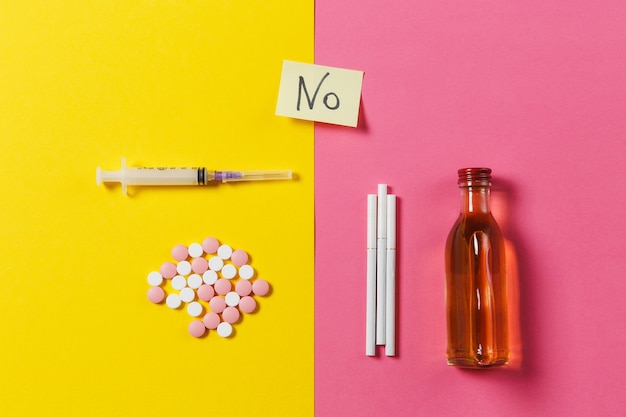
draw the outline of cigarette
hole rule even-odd
[[[385,317],[385,303],[386,299],[385,295],[386,285],[386,246],[387,244],[386,237],[387,209],[386,211],[387,195],[387,184],[378,184],[377,238],[377,252],[376,301],[376,345],[385,345],[385,338],[386,334],[385,327],[386,322]]]
[[[395,344],[396,338],[395,329],[396,325],[395,320],[396,316],[395,301],[395,271],[396,249],[396,196],[392,194],[387,195],[387,208],[386,226],[387,232],[386,265],[386,302],[385,306],[386,310],[385,315],[386,320],[385,327],[385,352],[386,356],[395,356],[396,348]]]
[[[377,251],[376,247],[377,241],[376,235],[377,235],[376,225],[377,217],[377,198],[376,194],[369,194],[367,201],[367,276],[366,299],[366,356],[375,356],[376,336],[376,263]]]

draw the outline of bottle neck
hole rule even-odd
[[[466,214],[471,214],[490,213],[490,206],[489,202],[491,182],[491,168],[463,168],[458,170],[458,184],[461,190],[462,199],[461,200],[461,213]]]
[[[490,203],[490,187],[476,186],[471,187],[461,187],[461,213],[466,214],[487,214],[491,212]]]

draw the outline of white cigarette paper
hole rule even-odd
[[[395,271],[396,249],[396,196],[392,194],[387,196],[387,216],[386,221],[387,237],[386,260],[386,300],[385,309],[386,307],[385,317],[386,321],[385,328],[386,335],[385,340],[385,352],[386,356],[395,356],[396,350],[395,341],[396,343],[396,331],[395,284]]]
[[[376,243],[377,199],[376,194],[369,194],[367,201],[367,276],[366,299],[366,356],[375,356],[376,336],[376,260],[377,254]]]
[[[386,222],[387,212],[386,208],[387,198],[387,184],[378,184],[377,219],[377,251],[376,294],[376,345],[385,345],[385,338],[386,334],[385,327],[386,322],[385,317],[385,305],[386,299],[385,295],[386,285]]]

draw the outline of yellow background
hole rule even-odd
[[[0,339],[0,416],[142,416],[210,415],[291,416],[313,415],[313,129],[311,123],[274,116],[282,59],[313,62],[313,1],[266,0],[262,1],[209,0],[195,1],[8,1],[0,0]],[[190,244],[209,236],[250,253],[252,266],[274,287],[271,296],[259,299],[260,309],[235,326],[236,336],[223,340],[214,332],[202,340],[187,334],[188,314],[146,301],[147,274],[169,259],[176,243]],[[123,155],[131,166],[205,166],[216,169],[294,169],[295,181],[233,184],[202,188],[135,188],[125,197],[118,186],[95,186],[95,168],[118,169]]]

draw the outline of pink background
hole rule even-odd
[[[316,183],[315,398],[317,416],[613,416],[625,416],[626,358],[626,185],[626,1],[519,1],[411,0],[386,2],[367,0],[316,0],[316,63],[365,71],[360,126],[354,129],[317,123],[315,133]],[[494,212],[510,243],[513,308],[514,358],[509,368],[475,372],[450,368],[445,364],[444,241],[460,209],[455,170],[479,164],[494,169]],[[398,358],[369,358],[364,355],[365,281],[365,224],[366,194],[376,192],[377,183],[387,183],[399,197],[398,264]]]

